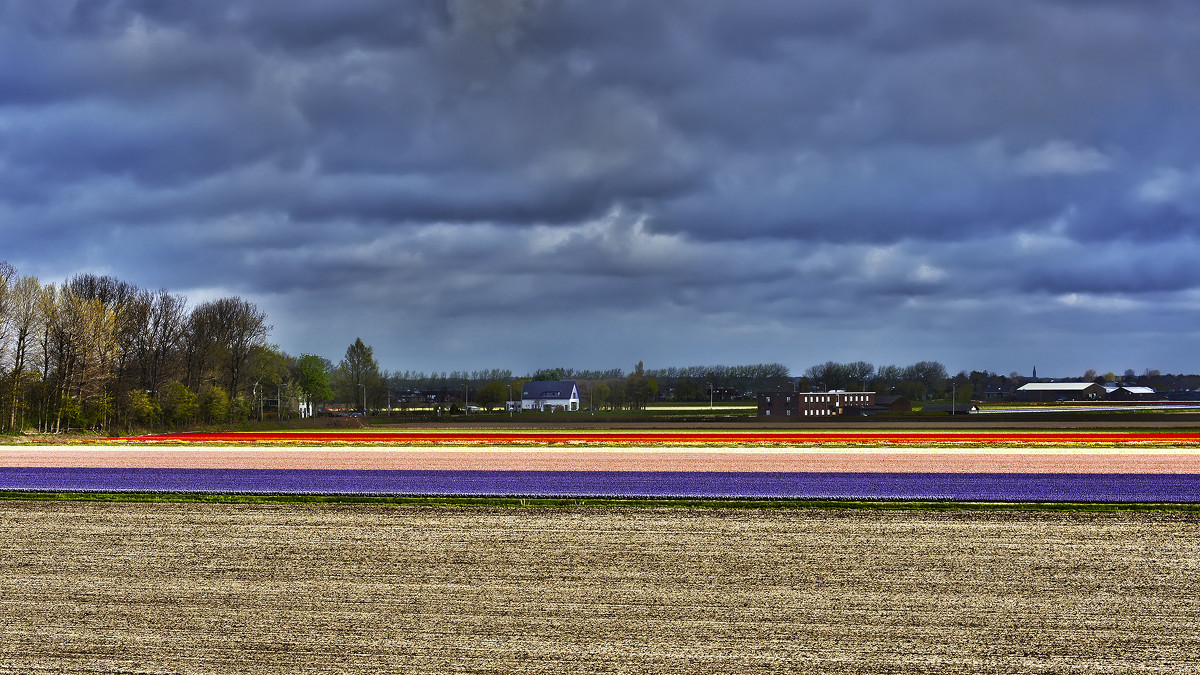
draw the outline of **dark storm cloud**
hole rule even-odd
[[[1044,348],[1074,360],[1116,359],[1113,344],[1065,353],[1050,346],[1119,322],[1135,334],[1161,336],[1150,367],[1192,369],[1177,342],[1196,332],[1183,317],[1200,308],[1200,125],[1200,7],[1191,2],[744,2],[553,2],[546,0],[446,0],[314,2],[62,2],[0,5],[0,217],[6,240],[0,258],[51,279],[83,271],[110,272],[135,283],[210,296],[232,291],[266,304],[284,348],[337,355],[360,326],[384,354],[414,346],[424,367],[535,367],[551,355],[581,366],[623,365],[648,344],[688,338],[644,355],[681,362],[783,361],[797,369],[831,357],[903,362],[939,356],[953,367],[1005,369]],[[574,348],[518,347],[531,326],[576,325]]]

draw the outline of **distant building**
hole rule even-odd
[[[454,402],[461,401],[464,393],[462,390],[452,390],[444,388],[438,390],[432,390],[393,392],[394,397],[393,402],[402,405],[448,405]]]
[[[879,408],[892,412],[908,412],[912,411],[912,404],[907,398],[897,395],[875,395],[875,405]]]
[[[576,381],[531,381],[524,384],[522,388],[520,404],[520,410],[529,410],[552,411],[559,409],[566,411],[578,411],[580,406],[580,398]]]
[[[1011,385],[987,385],[984,390],[978,394],[979,398],[986,400],[1007,400],[1015,397],[1015,386]]]
[[[1106,398],[1113,400],[1131,401],[1136,400],[1154,400],[1159,398],[1155,389],[1151,387],[1124,385],[1119,386],[1106,387]]]
[[[1021,400],[1034,401],[1081,400],[1104,400],[1106,393],[1105,388],[1099,384],[1093,383],[1063,382],[1034,382],[1023,385],[1015,391]]]
[[[940,404],[926,405],[922,407],[921,411],[927,413],[941,413],[954,415],[979,413],[979,409],[978,405],[971,403],[955,403],[951,404]]]
[[[815,421],[824,418],[847,414],[860,414],[868,408],[875,406],[875,392],[855,392],[833,391],[831,392],[766,392],[758,394],[758,417],[763,418],[773,418]]]
[[[705,392],[710,394],[713,401],[731,401],[740,400],[749,392],[744,392],[733,387],[721,386],[705,388]]]

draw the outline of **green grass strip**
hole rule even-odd
[[[538,498],[360,495],[188,493],[126,492],[40,492],[0,490],[0,500],[39,501],[67,501],[181,503],[258,504],[278,505],[299,504],[425,506],[441,507],[608,508],[759,509],[781,510],[800,509],[962,511],[994,511],[1145,512],[1200,513],[1200,503],[1006,502],[855,500],[826,500],[687,499]]]

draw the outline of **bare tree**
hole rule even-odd
[[[862,361],[858,361],[850,363],[844,365],[847,378],[860,390],[865,390],[867,382],[870,381],[875,371],[874,365],[868,362]]]
[[[108,364],[112,369],[105,387],[105,396],[116,402],[124,401],[126,393],[136,385],[137,373],[134,344],[141,327],[139,319],[142,312],[142,293],[137,286],[111,276],[100,276],[92,274],[79,274],[68,280],[67,285],[77,296],[85,301],[98,303],[111,322],[112,353]],[[111,406],[111,414],[114,421],[119,424],[123,417],[123,406]]]
[[[811,382],[827,391],[846,388],[845,383],[847,379],[846,368],[843,364],[827,360],[824,364],[817,364],[806,369],[804,375]]]
[[[872,381],[872,390],[877,393],[882,394],[886,394],[891,393],[896,386],[903,380],[903,369],[896,365],[885,365],[878,368]]]
[[[9,372],[10,383],[9,394],[10,413],[7,425],[8,429],[17,429],[18,414],[22,407],[21,385],[27,366],[27,360],[32,338],[40,331],[43,320],[42,311],[42,295],[46,292],[36,277],[27,276],[20,279],[8,290],[9,321],[12,346],[12,354]],[[22,427],[25,421],[22,411]]]
[[[166,383],[174,375],[172,365],[178,360],[186,325],[186,299],[180,295],[173,295],[164,290],[153,292],[143,292],[139,297],[133,315],[137,329],[134,334],[133,345],[135,360],[140,371],[140,387],[158,394]]]
[[[948,375],[942,363],[934,361],[921,361],[904,368],[904,380],[920,383],[928,393],[939,394],[945,390]]]
[[[58,410],[55,428],[61,429],[64,416],[84,422],[91,426],[103,426],[107,423],[112,397],[111,381],[117,349],[115,312],[95,297],[86,298],[68,284],[57,295],[54,312],[47,319],[50,323],[50,348],[54,351],[55,373],[58,380],[57,392]]]
[[[9,287],[16,272],[15,268],[5,261],[0,261],[0,359],[3,359],[7,345],[7,331],[9,324],[9,312],[8,305]]]
[[[209,308],[206,313],[211,317],[214,342],[224,366],[230,398],[235,398],[240,390],[242,372],[255,347],[263,345],[271,328],[266,322],[266,314],[254,304],[235,296],[216,300],[201,306]]]
[[[205,382],[210,380],[210,370],[216,354],[215,337],[216,323],[214,303],[204,303],[192,310],[186,321],[182,337],[186,374],[186,386],[193,392],[198,391]]]

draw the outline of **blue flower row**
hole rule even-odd
[[[1200,474],[946,473],[559,471],[261,469],[79,468],[24,468],[0,467],[0,490],[19,491],[166,492],[324,494],[610,497],[769,498],[1009,501],[1138,502],[1200,502]]]

